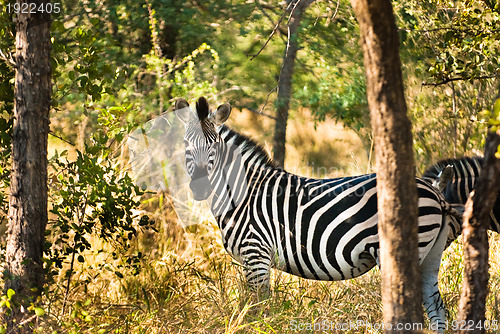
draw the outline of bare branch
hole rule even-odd
[[[449,83],[450,82],[458,81],[479,80],[490,79],[500,77],[500,73],[495,75],[486,76],[470,77],[464,77],[446,78],[439,82],[433,83],[423,82],[422,85],[425,86],[437,86]]]
[[[8,334],[12,334],[17,333],[17,329],[18,330],[35,319],[36,317],[37,319],[37,315],[36,314],[29,317],[18,324],[17,323],[17,328],[11,329],[8,333]]]
[[[261,109],[260,111],[244,106],[246,107],[243,107],[243,108],[248,110],[259,115],[261,115],[267,117],[276,121],[276,117],[273,116],[268,114],[263,113]]]
[[[260,111],[261,114],[267,104],[270,96],[273,92],[274,91],[278,89],[278,86],[275,86],[268,94],[266,98],[266,100]]]
[[[16,63],[13,58],[12,54],[9,52],[8,51],[7,56],[0,48],[0,58],[4,60],[11,68],[15,68],[16,67]]]
[[[263,50],[267,45],[273,36],[284,18],[285,17],[288,10],[293,3],[294,2],[290,2],[287,7],[286,9],[273,29],[270,35],[264,44],[259,51],[250,58],[250,61],[257,57]]]
[[[222,96],[231,91],[243,91],[243,90],[240,86],[234,85],[230,87],[213,95],[213,97],[215,97]]]
[[[49,130],[49,135],[50,135],[72,146],[73,147],[77,146],[76,145],[56,134],[51,130],[50,132]]]
[[[340,1],[337,1],[337,3],[335,11],[333,15],[330,19],[330,21],[331,21],[336,18],[337,15],[339,10],[340,5]]]

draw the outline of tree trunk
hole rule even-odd
[[[490,223],[490,213],[493,207],[500,189],[500,160],[495,157],[500,141],[500,130],[488,133],[485,150],[485,160],[477,183],[466,204],[462,233],[463,237],[464,269],[462,288],[457,320],[465,322],[463,327],[458,328],[457,333],[485,333],[485,308],[488,291],[488,240],[487,229]],[[500,104],[500,94],[496,103]]]
[[[19,330],[18,326],[27,315],[22,313],[40,294],[44,281],[44,275],[42,259],[44,240],[44,232],[47,220],[47,140],[49,129],[49,114],[51,93],[50,26],[50,14],[38,12],[30,14],[17,13],[15,98],[14,105],[14,119],[12,145],[12,177],[9,207],[9,221],[6,254],[5,289],[13,289],[16,293],[12,307],[12,315],[8,317],[8,331],[23,333],[32,331],[27,326]],[[36,9],[50,1],[30,1],[36,4]],[[20,6],[27,1],[18,1]]]
[[[279,80],[277,102],[276,100],[277,112],[273,145],[273,159],[279,166],[283,167],[285,159],[286,130],[288,117],[289,105],[292,92],[292,79],[297,52],[299,50],[298,33],[302,16],[307,8],[314,0],[298,0],[296,4],[292,5],[292,10],[289,21],[288,28],[288,42],[286,48]]]
[[[359,23],[367,83],[367,93],[374,136],[377,174],[378,214],[379,218],[378,229],[380,238],[382,283],[382,295],[384,323],[393,325],[419,323],[423,322],[420,272],[418,257],[417,199],[411,129],[411,125],[407,115],[399,54],[399,41],[391,3],[387,0],[351,0]]]

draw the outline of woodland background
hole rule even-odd
[[[223,250],[215,224],[203,217],[198,224],[183,228],[177,221],[169,193],[145,193],[129,178],[124,140],[131,129],[170,108],[178,96],[193,101],[204,94],[215,105],[229,101],[234,109],[229,125],[253,137],[271,153],[278,83],[287,43],[288,16],[285,2],[245,1],[148,0],[138,1],[64,1],[61,12],[52,16],[53,91],[49,143],[49,224],[46,231],[45,264],[49,279],[39,302],[32,305],[30,311],[36,314],[40,332],[75,333],[279,333],[288,328],[293,320],[312,323],[325,320],[341,323],[360,320],[373,324],[381,322],[379,276],[376,270],[360,278],[342,282],[312,282],[276,272],[272,298],[256,305],[248,297],[240,270]],[[490,111],[500,83],[500,5],[493,1],[409,1],[392,1],[399,29],[408,111],[413,127],[415,156],[419,173],[439,159],[480,153],[484,145],[487,118],[499,118]],[[298,174],[317,177],[355,175],[373,171],[372,144],[358,27],[348,1],[318,0],[307,9],[301,21],[288,124],[285,168]],[[8,201],[14,71],[10,62],[16,36],[11,12],[0,11],[0,259],[2,264]],[[456,242],[445,252],[439,284],[452,321],[455,316],[460,287],[462,265],[460,243]],[[487,319],[500,320],[500,246],[498,235],[490,235],[490,290]],[[2,296],[0,306],[8,309],[11,296]],[[8,1],[0,1],[4,10]]]

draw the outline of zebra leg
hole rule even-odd
[[[439,291],[438,284],[438,277],[442,254],[444,250],[449,232],[448,220],[444,220],[445,225],[441,231],[435,243],[430,251],[421,263],[422,287],[422,291],[423,303],[430,321],[430,329],[439,333],[443,333],[446,328],[446,310]]]
[[[270,292],[270,278],[271,256],[261,249],[257,248],[247,252],[244,256],[244,264],[243,262],[245,276],[250,289],[257,292],[259,296],[267,297]]]

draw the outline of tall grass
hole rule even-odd
[[[142,263],[142,272],[136,276],[131,275],[120,279],[111,273],[102,273],[93,281],[91,270],[83,268],[78,280],[74,282],[70,297],[71,307],[66,315],[59,315],[60,302],[52,300],[53,312],[47,315],[40,333],[46,333],[48,329],[63,333],[120,333],[287,333],[324,333],[328,332],[357,333],[380,333],[377,327],[382,321],[380,290],[380,275],[376,268],[365,275],[355,279],[337,282],[325,282],[302,279],[282,272],[273,271],[271,297],[260,299],[246,287],[241,267],[233,262],[223,249],[217,227],[209,222],[202,226],[191,226],[188,231],[178,230],[182,238],[161,241],[160,233],[154,237],[158,244],[165,242],[169,245],[165,254],[154,253]],[[444,254],[440,277],[440,286],[443,297],[450,313],[450,321],[455,319],[461,284],[462,267],[460,242],[454,242]],[[500,252],[500,239],[498,235],[491,235],[490,268],[490,293],[488,298],[487,315],[488,320],[499,319]],[[172,225],[171,229],[178,229],[177,225]]]
[[[153,197],[144,201],[143,208],[155,219],[158,232],[139,235],[135,241],[136,250],[147,254],[142,260],[140,273],[127,272],[122,279],[115,274],[113,268],[119,264],[104,252],[90,251],[74,273],[68,297],[69,307],[62,313],[63,289],[56,284],[50,288],[51,293],[45,297],[46,315],[39,320],[37,333],[148,333],[260,333],[381,333],[379,325],[382,321],[382,309],[380,291],[380,276],[377,268],[358,278],[337,282],[325,282],[302,279],[279,271],[273,271],[270,298],[258,297],[247,288],[241,266],[235,263],[224,250],[217,226],[210,220],[183,228],[177,221],[171,202],[166,197]],[[292,124],[290,142],[295,144],[289,151],[288,168],[309,176],[335,176],[365,173],[368,169],[367,156],[354,134],[344,131],[333,123],[326,123],[319,127],[320,135],[312,131],[313,123]],[[452,321],[456,315],[462,277],[461,245],[459,241],[451,245],[444,254],[440,274],[440,288]],[[488,297],[487,318],[491,320],[500,319],[500,237],[493,233],[490,237],[490,293]],[[249,135],[256,137],[261,134],[259,141],[264,143],[269,124],[260,120],[261,131],[245,126],[252,116],[241,114],[233,126],[247,129]],[[329,170],[323,175],[303,158],[306,151],[316,154],[315,159],[327,156],[327,160],[314,160],[316,166],[336,166],[336,170]],[[94,240],[95,250],[107,248],[98,240]],[[103,270],[97,269],[96,262],[107,263]],[[311,141],[313,137],[320,140]]]

